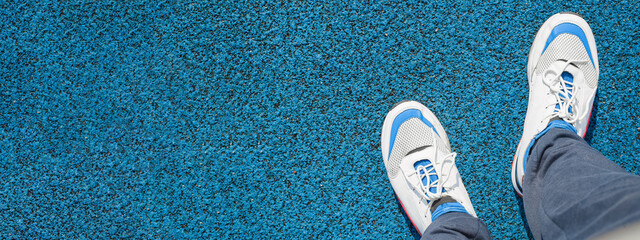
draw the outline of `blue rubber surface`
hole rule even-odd
[[[526,64],[529,47],[539,26],[555,12],[572,11],[581,13],[591,25],[596,37],[601,70],[597,109],[590,143],[630,172],[640,174],[640,103],[640,19],[638,2],[588,1],[584,3],[497,2],[475,1],[436,3],[412,1],[384,1],[366,4],[358,1],[303,2],[299,1],[221,1],[214,3],[195,1],[87,1],[0,1],[0,238],[114,238],[125,237],[162,238],[412,238],[412,228],[400,212],[382,162],[379,139],[383,118],[392,105],[404,99],[419,100],[435,112],[449,134],[453,149],[459,153],[457,163],[480,219],[484,219],[495,239],[528,237],[510,181],[510,165],[522,128],[527,102]]]

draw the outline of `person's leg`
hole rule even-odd
[[[491,239],[490,234],[484,222],[478,218],[472,216],[466,213],[452,212],[443,215],[431,223],[431,224],[423,234],[422,236],[422,240],[443,239]]]
[[[640,220],[640,176],[630,174],[587,144],[584,140],[573,131],[560,128],[552,128],[538,139],[532,149],[528,159],[524,181],[524,200],[525,212],[531,231],[536,239],[585,239],[603,234],[623,226]]]
[[[524,198],[525,214],[534,237],[538,239],[583,239],[604,233],[613,229],[640,219],[640,177],[629,174],[589,146],[582,138],[586,133],[593,103],[598,85],[599,67],[595,38],[587,22],[578,15],[571,13],[560,13],[549,18],[540,28],[530,49],[527,68],[527,76],[529,87],[529,102],[521,139],[512,163],[512,181],[515,191]]]
[[[471,236],[488,237],[488,231],[485,225],[478,219],[455,163],[456,152],[452,152],[446,132],[434,114],[422,104],[414,101],[405,101],[392,108],[385,118],[381,135],[381,146],[383,159],[391,185],[398,199],[409,219],[420,234],[425,234],[427,239],[450,239],[456,236]]]

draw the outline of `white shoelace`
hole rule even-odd
[[[418,179],[417,184],[410,184],[414,191],[418,192],[425,204],[438,199],[441,198],[445,189],[443,185],[447,180],[450,175],[454,165],[455,158],[457,154],[453,152],[443,157],[442,163],[440,164],[440,168],[436,170],[435,160],[431,160],[429,164],[425,166],[418,166],[414,172],[408,176],[410,178],[416,175]],[[434,181],[431,181],[430,176],[435,176],[438,178]],[[422,184],[422,179],[426,177],[427,184]],[[429,190],[432,188],[436,188],[436,192],[434,193]],[[448,166],[448,169],[445,175],[445,166]],[[427,170],[430,166],[431,170]],[[449,163],[451,164],[444,164]]]
[[[545,121],[557,116],[561,118],[565,121],[571,124],[575,123],[579,119],[584,118],[587,112],[580,109],[576,101],[576,93],[580,91],[580,87],[575,85],[575,82],[569,82],[563,79],[561,76],[568,66],[572,64],[581,64],[588,63],[588,61],[575,60],[571,60],[565,62],[562,68],[558,71],[551,69],[546,70],[543,75],[543,83],[548,86],[555,98],[555,102],[548,105],[547,107],[554,106],[554,114],[547,117]],[[556,104],[560,109],[555,108]],[[576,115],[581,112],[580,116]]]

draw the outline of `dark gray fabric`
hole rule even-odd
[[[526,166],[523,192],[526,218],[533,235],[536,239],[586,239],[599,236],[629,224],[640,222],[640,176],[630,174],[587,144],[584,140],[571,131],[557,128],[553,128],[539,138],[532,149]],[[490,235],[483,221],[465,213],[452,212],[442,215],[429,226],[421,239],[490,239]]]
[[[528,223],[533,235],[536,239],[585,239],[603,234],[623,226],[640,220],[640,176],[630,174],[587,144],[584,140],[571,131],[560,129],[552,129],[536,141],[526,164],[524,184],[523,188],[525,213]]]
[[[490,235],[486,226],[483,221],[478,218],[476,218],[467,213],[455,212],[451,212],[442,215],[432,222],[422,235],[422,240],[443,239],[491,239]]]

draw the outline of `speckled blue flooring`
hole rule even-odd
[[[387,178],[380,152],[379,140],[383,117],[394,103],[407,99],[421,101],[435,112],[449,134],[453,150],[459,153],[457,163],[476,210],[496,239],[520,239],[528,237],[510,183],[510,163],[521,133],[527,104],[526,62],[530,44],[539,26],[552,14],[563,11],[580,12],[592,26],[598,45],[601,73],[591,144],[630,172],[640,174],[640,70],[640,4],[633,1],[588,1],[584,3],[501,2],[471,1],[440,3],[417,1],[323,1],[239,1],[198,2],[194,1],[1,1],[0,9],[0,238],[11,238],[342,238],[411,239],[415,233],[402,215]]]

